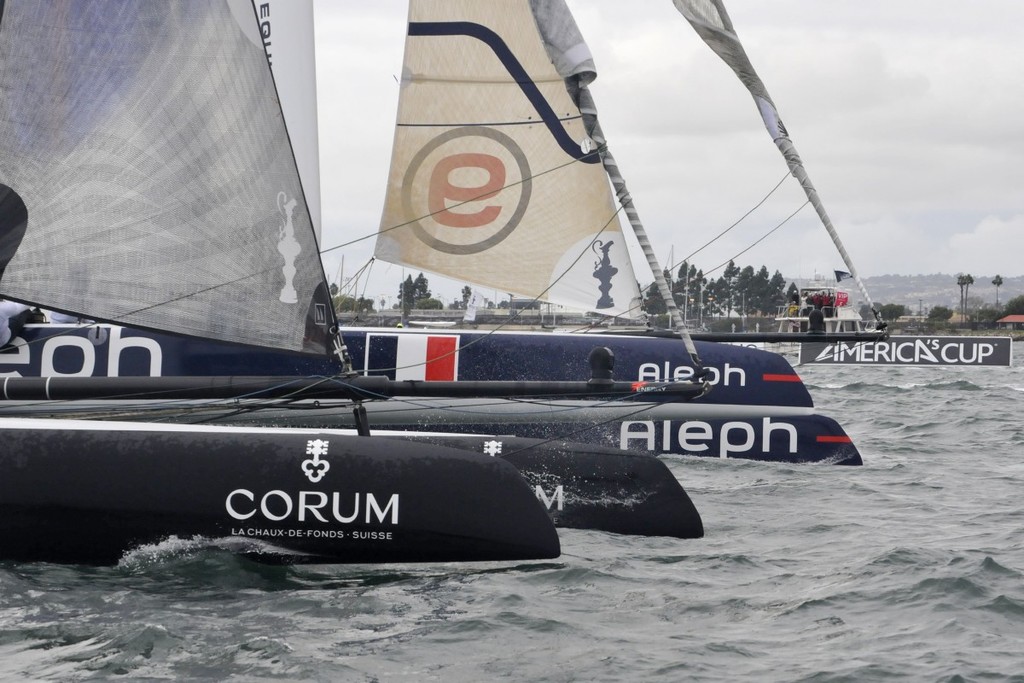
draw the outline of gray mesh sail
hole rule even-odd
[[[753,67],[733,27],[722,0],[672,0],[676,7],[698,34],[719,57],[728,65],[747,88],[754,99],[766,128],[785,159],[791,173],[800,183],[809,201],[812,205],[867,302],[878,318],[874,305],[823,205],[817,191],[811,181],[770,96]]]
[[[251,4],[216,1],[81,0],[74,2],[8,0],[0,4],[0,260],[0,295],[96,319],[250,345],[324,353],[327,328],[334,322],[317,247],[275,89]]]

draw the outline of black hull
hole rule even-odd
[[[377,407],[367,404],[372,428],[517,435],[529,438],[559,438],[653,455],[679,455],[758,460],[768,462],[861,465],[861,457],[851,438],[834,419],[816,413],[812,398],[791,365],[778,354],[737,346],[697,341],[704,367],[711,371],[711,391],[699,397],[636,390],[630,401],[605,401],[600,410],[577,394],[579,410],[551,395],[548,401],[486,401],[491,408],[452,407],[449,398],[392,399]],[[677,336],[508,332],[490,333],[468,330],[437,332],[347,327],[342,331],[356,371],[368,390],[376,379],[388,379],[395,390],[448,390],[477,382],[577,382],[591,375],[590,355],[596,346],[611,348],[614,358],[614,382],[658,383],[673,380],[692,388],[693,364]],[[0,375],[30,378],[136,377],[161,376],[161,382],[190,376],[261,375],[336,378],[341,369],[327,359],[312,359],[107,325],[96,326],[30,325],[23,332],[24,341],[0,353]],[[320,426],[352,427],[353,422],[328,414]],[[144,381],[137,386],[139,397],[159,398]],[[16,407],[0,406],[0,414],[29,414]],[[251,386],[238,389],[237,396],[250,396]],[[30,380],[28,387],[50,387]],[[57,402],[54,413],[68,407]],[[195,379],[184,385],[194,391]]]
[[[127,427],[114,424],[5,420],[0,427],[0,560],[93,564],[115,564],[130,550],[174,537],[207,539],[213,544],[228,544],[261,561],[277,563],[362,563],[518,560],[558,557],[560,550],[557,534],[547,512],[513,465],[502,460],[432,444],[304,431]]]
[[[701,538],[704,533],[702,519],[692,501],[666,464],[657,458],[589,444],[510,437],[474,437],[454,436],[398,437],[484,453],[489,444],[499,444],[502,452],[494,454],[515,466],[547,509],[557,527],[591,529],[628,535],[664,536],[688,539]]]

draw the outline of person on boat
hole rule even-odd
[[[812,334],[824,334],[826,330],[825,325],[824,314],[820,306],[816,306],[808,315],[808,332]]]
[[[787,312],[787,316],[792,317],[796,316],[799,310],[799,306],[800,300],[798,293],[793,293]]]
[[[50,311],[49,314],[50,322],[57,324],[67,324],[90,323],[93,321],[80,317],[81,316],[67,314],[54,311]]]
[[[0,300],[0,347],[6,346],[11,339],[18,335],[31,314],[31,308],[27,305],[12,301]]]

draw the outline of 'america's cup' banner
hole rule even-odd
[[[968,336],[893,336],[884,341],[847,342],[827,343],[809,342],[800,344],[799,364],[915,365],[919,366],[942,365],[975,366],[1011,366],[1012,339],[1008,337]]]

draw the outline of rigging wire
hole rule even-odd
[[[712,273],[728,265],[728,264],[754,247],[786,224],[811,202],[805,201],[802,205],[782,221],[754,242],[724,262],[705,272],[705,274]]]
[[[737,226],[765,203],[785,182],[789,177],[788,171],[771,191],[770,191],[756,204],[728,227],[710,240],[680,261],[674,264],[669,267],[670,272],[679,267],[682,263],[687,262],[693,257],[718,240]]]

